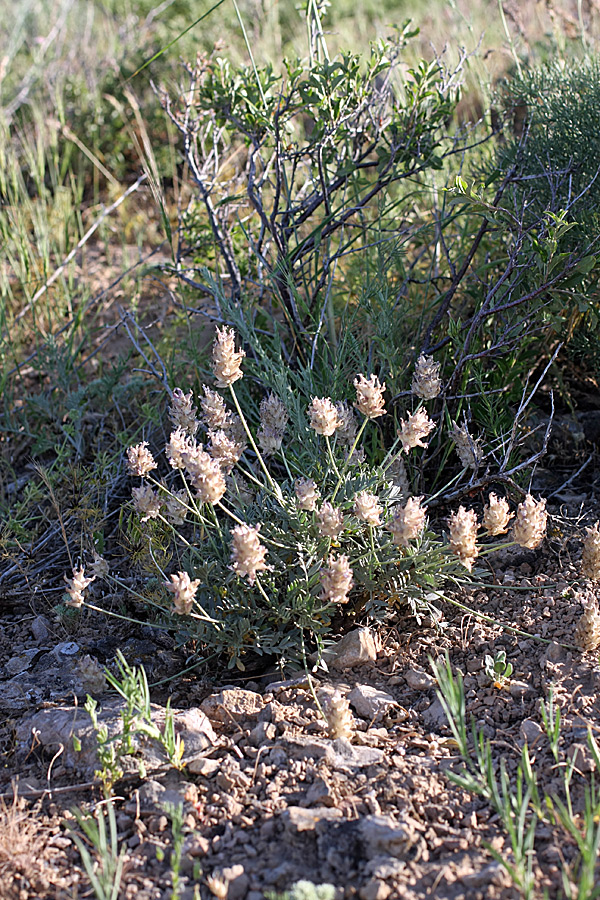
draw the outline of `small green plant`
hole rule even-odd
[[[556,842],[568,838],[576,850],[574,862],[562,866],[563,889],[566,897],[579,900],[596,900],[600,895],[598,868],[600,844],[600,796],[593,779],[586,789],[583,813],[576,813],[571,790],[571,783],[575,769],[575,759],[562,769],[562,785],[564,797],[540,792],[538,777],[526,743],[522,749],[514,780],[510,780],[504,758],[500,762],[499,777],[493,760],[491,744],[473,722],[467,727],[464,688],[461,673],[454,674],[447,654],[444,662],[431,664],[438,686],[438,695],[465,766],[462,772],[447,771],[449,779],[466,790],[484,798],[496,812],[509,838],[512,855],[511,859],[487,845],[487,849],[505,869],[524,898],[531,900],[535,895],[536,881],[533,869],[537,825],[541,821],[560,832],[554,835]],[[558,743],[560,732],[560,712],[550,695],[547,706],[542,703],[542,715],[554,757],[558,763]],[[597,769],[600,765],[600,750],[589,728],[588,745]]]
[[[500,650],[493,656],[485,654],[484,665],[486,675],[490,678],[496,688],[501,689],[507,684],[513,672],[513,664],[506,661],[506,651]]]
[[[543,698],[540,702],[540,711],[545,730],[549,740],[553,756],[557,765],[559,762],[559,745],[561,722],[561,710],[559,705],[555,702],[553,690],[551,687],[548,693],[548,700],[547,705]]]
[[[92,720],[98,745],[97,750],[101,768],[95,774],[102,781],[105,794],[109,796],[115,783],[123,774],[122,761],[125,756],[136,756],[139,750],[138,739],[145,738],[157,741],[164,750],[169,761],[175,768],[181,768],[184,749],[183,741],[175,731],[174,717],[168,703],[165,714],[165,724],[162,730],[153,722],[148,683],[144,667],[130,667],[119,650],[117,656],[118,678],[109,669],[105,669],[106,678],[111,687],[124,699],[125,705],[120,714],[122,726],[121,731],[110,737],[107,725],[99,721],[97,701],[88,694],[85,707]],[[140,775],[144,775],[144,763],[141,757],[138,761]]]
[[[180,873],[184,842],[183,825],[184,816],[183,813],[183,804],[164,803],[163,808],[171,820],[172,836],[172,847],[170,861],[172,884],[171,900],[177,900],[183,889]]]
[[[94,850],[93,857],[83,837],[69,824],[73,839],[78,848],[86,873],[90,881],[96,900],[119,900],[125,857],[125,846],[119,849],[114,804],[109,798],[97,805],[95,815],[85,815],[77,808],[73,809],[74,816],[85,837]]]

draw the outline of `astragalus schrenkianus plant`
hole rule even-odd
[[[231,327],[218,328],[211,357],[215,388],[204,384],[201,397],[177,388],[170,393],[169,417],[172,428],[162,463],[156,460],[145,442],[130,447],[126,457],[130,474],[141,481],[132,488],[132,514],[147,544],[163,594],[155,602],[183,640],[195,640],[208,649],[226,654],[232,664],[242,669],[248,652],[273,655],[283,662],[300,662],[308,648],[322,648],[324,637],[360,613],[379,621],[390,617],[398,603],[408,603],[417,617],[441,618],[435,603],[447,582],[458,584],[468,581],[477,557],[495,547],[478,543],[479,527],[490,537],[506,534],[511,517],[507,501],[491,494],[480,526],[474,511],[461,506],[448,517],[448,539],[439,538],[428,526],[426,497],[414,496],[403,460],[426,450],[428,438],[437,426],[416,391],[412,410],[407,408],[389,447],[377,463],[369,462],[362,445],[388,414],[385,385],[376,374],[356,373],[354,403],[323,397],[297,398],[289,388],[279,396],[269,389],[253,406],[239,389],[245,356]],[[526,547],[536,547],[543,537],[546,518],[544,503],[527,496],[517,511],[511,539]],[[67,583],[71,604],[80,606],[91,581],[80,568]],[[424,385],[424,363],[420,360],[414,377],[421,394],[435,398],[437,372],[429,365],[430,387]]]

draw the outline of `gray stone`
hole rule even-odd
[[[365,627],[355,629],[349,632],[332,648],[333,654],[330,661],[333,667],[339,669],[347,669],[359,665],[376,661],[377,657],[377,651],[374,633],[370,628]]]
[[[388,856],[374,856],[367,864],[364,868],[364,874],[382,880],[399,877],[404,872],[405,864],[396,858]]]
[[[275,740],[277,733],[277,729],[275,725],[261,720],[250,732],[248,738],[250,744],[254,747],[261,747]]]
[[[529,718],[524,720],[521,724],[521,729],[520,727],[521,734],[530,747],[533,747],[534,745],[541,736],[542,730],[541,726],[533,719]]]
[[[203,757],[197,757],[187,763],[187,767],[190,772],[194,774],[200,775],[205,777],[209,777],[215,773],[220,767],[222,760]]]
[[[298,689],[306,689],[310,688],[310,682],[309,677],[305,674],[289,679],[271,682],[265,687],[265,693],[278,693],[282,691],[295,688]],[[313,686],[317,686],[319,683],[314,677],[312,680]]]
[[[211,719],[226,724],[231,724],[232,722],[256,716],[264,707],[264,700],[260,694],[240,688],[231,688],[222,690],[206,698],[201,704],[202,711]]]
[[[339,769],[346,769],[363,768],[368,766],[381,764],[385,758],[385,753],[381,750],[367,746],[358,746],[352,745],[346,738],[338,738],[331,742],[334,752],[334,756],[331,762],[334,768]]]
[[[435,729],[439,729],[447,725],[447,718],[440,700],[437,697],[432,704],[422,712],[422,716],[424,724],[429,727]]]
[[[384,855],[402,859],[416,841],[416,833],[414,827],[407,817],[404,822],[398,822],[388,815],[368,815],[359,821],[359,830],[369,858]]]
[[[549,645],[545,655],[546,660],[552,663],[557,663],[561,661],[565,656],[565,652],[559,643],[553,641]]]
[[[36,641],[41,642],[45,641],[49,637],[50,621],[45,616],[39,615],[31,623],[30,628],[33,636]]]
[[[423,671],[414,669],[410,669],[405,673],[405,677],[408,687],[412,690],[423,691],[429,689],[435,685],[435,680],[431,675]]]
[[[56,645],[53,651],[58,657],[63,656],[74,656],[78,653],[80,648],[78,644],[72,641],[68,641],[66,642],[62,642]]]
[[[310,809],[300,807],[290,806],[282,812],[280,817],[287,832],[291,834],[296,834],[309,831],[314,831],[319,823],[326,822],[331,822],[342,819],[342,812],[338,809],[323,806]]]
[[[307,806],[320,806],[331,807],[335,805],[335,794],[331,786],[321,777],[317,777],[309,788],[304,801]]]
[[[383,881],[375,878],[370,878],[359,890],[359,896],[360,900],[386,900],[392,892],[392,888]]]
[[[568,759],[574,762],[575,768],[582,773],[592,773],[595,769],[595,761],[592,753],[587,744],[579,743],[572,743],[567,752]]]
[[[325,759],[334,769],[350,769],[367,767],[371,765],[379,765],[384,761],[385,755],[383,751],[369,746],[358,746],[350,744],[348,740],[341,738],[331,741],[325,738],[320,738],[307,735],[296,735],[282,740],[282,745],[291,757],[297,759]]]
[[[62,747],[61,764],[68,768],[77,767],[91,774],[98,767],[97,748],[97,738],[88,713],[81,707],[62,706],[40,710],[20,722],[16,733],[18,749],[28,752],[33,734],[36,743],[42,747],[54,752]],[[182,739],[184,747],[183,761],[187,762],[215,745],[217,737],[207,717],[198,709],[179,710],[173,708],[175,731]],[[99,724],[107,728],[109,738],[113,738],[123,731],[121,713],[125,702],[119,699],[105,703],[98,714]],[[142,754],[145,764],[150,768],[164,765],[166,759],[164,751],[157,743],[142,736],[135,736],[136,750]],[[165,728],[166,708],[151,703],[152,720],[161,731]],[[124,770],[134,772],[139,766],[135,759],[126,757]],[[74,736],[81,748],[76,750],[74,744]]]
[[[15,676],[29,669],[35,660],[40,654],[41,650],[38,648],[32,648],[24,651],[17,656],[13,657],[7,661],[5,668],[8,675]]]
[[[498,862],[494,861],[478,871],[473,872],[463,876],[461,880],[465,887],[472,889],[478,889],[492,884],[499,885],[504,884],[507,880],[503,866]]]
[[[287,764],[288,760],[288,755],[285,750],[281,747],[273,747],[269,753],[269,760],[271,764],[279,767],[283,767]]]
[[[509,685],[509,691],[511,696],[515,699],[521,699],[535,692],[532,686],[525,682],[521,681],[511,681]]]
[[[357,685],[347,696],[348,701],[359,715],[366,719],[371,720],[385,713],[391,706],[395,705],[395,701],[392,695],[369,685]]]

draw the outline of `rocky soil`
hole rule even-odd
[[[143,664],[153,687],[153,714],[159,724],[169,697],[184,744],[184,770],[171,769],[151,741],[137,743],[145,773],[134,760],[115,789],[118,835],[126,856],[121,897],[131,900],[166,900],[174,897],[171,872],[172,826],[166,803],[183,804],[182,898],[261,900],[303,879],[336,885],[338,897],[368,900],[439,898],[509,898],[517,895],[501,865],[493,860],[484,843],[508,857],[509,843],[488,803],[453,786],[446,774],[462,767],[436,692],[429,661],[449,653],[453,668],[464,673],[468,713],[490,739],[494,758],[514,773],[526,739],[543,789],[560,791],[561,780],[542,726],[540,703],[551,686],[562,712],[561,765],[574,757],[573,796],[581,807],[594,765],[586,745],[587,726],[600,727],[598,656],[569,648],[583,607],[576,595],[580,544],[562,525],[540,551],[507,551],[491,560],[488,587],[453,596],[483,614],[539,636],[543,641],[512,633],[445,603],[446,627],[421,626],[401,611],[392,628],[357,627],[337,645],[326,670],[315,673],[312,686],[324,703],[335,688],[348,699],[354,720],[346,737],[331,738],[305,674],[282,680],[277,672],[216,680],[207,672],[176,675],[186,667],[186,658],[171,636],[150,627],[124,628],[96,613],[87,613],[73,631],[67,631],[38,600],[18,596],[5,604],[0,635],[0,736],[5,756],[0,778],[0,897],[8,899],[91,897],[90,888],[68,828],[74,806],[92,810],[103,798],[95,776],[95,737],[83,705],[86,690],[96,693],[107,729],[118,729],[120,705],[80,663],[86,655],[112,667],[118,647],[131,665]],[[540,893],[558,896],[561,866],[573,857],[574,847],[546,825],[539,826],[535,858]],[[515,669],[505,688],[495,687],[484,670],[484,656],[503,650]]]

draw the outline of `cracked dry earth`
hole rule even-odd
[[[575,757],[573,796],[581,808],[594,765],[586,746],[587,725],[599,726],[597,655],[567,649],[583,608],[576,598],[580,543],[565,542],[560,551],[506,552],[494,561],[496,587],[455,596],[485,614],[545,638],[548,644],[513,634],[445,604],[448,626],[442,630],[417,626],[413,618],[399,618],[395,628],[353,629],[337,648],[328,673],[314,676],[316,690],[337,688],[348,697],[355,721],[351,738],[331,740],[317,710],[305,676],[279,682],[273,674],[224,686],[184,675],[170,682],[170,698],[185,745],[185,771],[169,770],[153,747],[142,746],[147,772],[141,779],[135,767],[115,789],[119,838],[126,854],[121,898],[155,900],[173,896],[170,869],[171,825],[164,803],[183,803],[184,829],[181,896],[187,900],[217,896],[237,900],[260,900],[303,879],[336,885],[338,896],[366,900],[445,898],[510,898],[518,895],[503,870],[483,846],[485,842],[508,857],[509,843],[487,803],[453,786],[446,773],[461,768],[431,676],[428,659],[449,652],[453,668],[464,673],[468,712],[490,740],[496,765],[502,758],[512,775],[527,738],[543,790],[560,792],[560,777],[542,727],[539,704],[551,685],[562,712],[561,762]],[[88,897],[93,895],[66,826],[74,805],[90,810],[102,797],[94,779],[94,743],[77,674],[77,660],[86,653],[110,665],[119,646],[131,665],[144,663],[151,683],[182,670],[185,664],[168,635],[151,630],[121,633],[95,613],[71,636],[27,603],[15,603],[2,620],[1,738],[5,751],[0,789],[5,798],[0,824],[0,896],[3,900]],[[559,896],[560,866],[574,857],[574,846],[545,824],[538,827],[535,862],[540,895]],[[495,689],[483,669],[484,655],[504,649],[515,670],[505,689]],[[118,719],[118,705],[109,693],[99,698],[108,728]],[[153,690],[159,720],[167,697]],[[73,733],[81,739],[81,751],[74,751]]]

